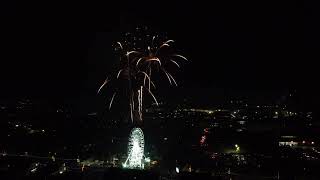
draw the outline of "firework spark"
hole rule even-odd
[[[120,75],[123,70],[124,69],[121,69],[118,71],[117,78],[118,79]]]
[[[123,47],[121,43],[119,42],[116,43],[120,46],[121,50],[123,50]]]
[[[175,64],[179,69],[180,67],[180,65],[175,61],[170,59],[171,62]]]
[[[97,93],[100,93],[101,89],[109,82],[109,77],[107,77],[107,78],[104,82],[99,88]]]
[[[170,77],[176,86],[177,86],[177,84],[175,80],[171,74],[169,73],[167,73]]]
[[[178,54],[174,54],[173,56],[182,58],[183,60],[188,61],[188,59],[187,58],[183,56]]]
[[[157,100],[153,93],[148,89],[147,89],[150,95],[151,95],[157,106],[159,105]]]
[[[162,70],[165,74],[167,77],[170,84],[171,86],[172,83],[170,77],[165,69],[162,69]]]
[[[112,97],[109,104],[109,110],[110,110],[115,96],[116,94],[116,92],[115,92]]]

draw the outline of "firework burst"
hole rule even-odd
[[[98,89],[98,93],[112,81],[125,82],[127,83],[127,97],[129,98],[130,118],[133,123],[135,118],[136,119],[142,120],[143,99],[144,91],[151,96],[155,104],[159,105],[158,102],[152,91],[156,88],[155,84],[152,79],[153,77],[153,73],[163,72],[169,83],[177,86],[177,82],[171,74],[166,68],[171,65],[180,68],[183,61],[188,61],[187,58],[174,52],[174,48],[173,46],[174,40],[169,39],[164,36],[150,34],[147,28],[138,28],[135,33],[126,33],[124,40],[116,43],[115,50],[119,52],[119,61],[120,67],[116,74],[107,78]],[[110,110],[117,95],[117,89],[115,89],[109,103],[109,108]]]

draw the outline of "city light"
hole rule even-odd
[[[205,143],[206,137],[207,136],[203,135],[200,140],[200,144],[203,145]]]
[[[239,152],[240,151],[240,147],[236,144],[235,143],[236,152]]]
[[[37,169],[38,168],[34,168],[30,170],[33,174]]]
[[[180,171],[178,167],[175,168],[176,172],[177,173],[181,172]]]

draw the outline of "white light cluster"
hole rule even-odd
[[[143,169],[144,167],[143,156],[144,158],[144,136],[142,130],[139,128],[133,128],[130,134],[128,148],[128,156],[126,161],[123,165],[124,168],[135,169]]]

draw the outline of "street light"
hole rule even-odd
[[[240,147],[236,144],[235,143],[236,152],[239,152],[240,151]]]

